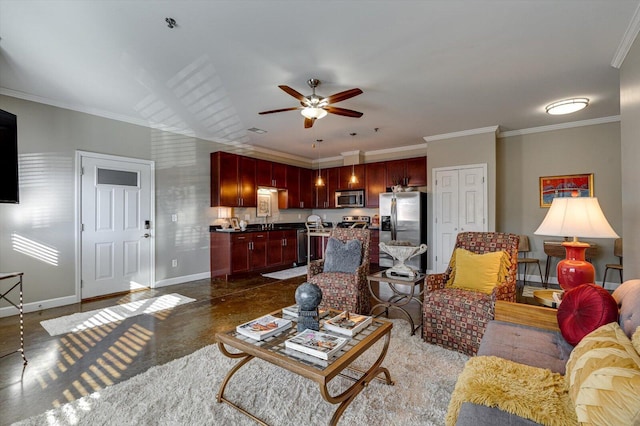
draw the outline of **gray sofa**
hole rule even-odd
[[[573,348],[562,336],[558,327],[555,309],[498,301],[496,305],[495,319],[488,324],[477,355],[495,356],[531,366],[547,369],[565,375],[565,367]],[[463,402],[455,425],[488,425],[537,425],[533,421],[525,419],[498,409],[467,402]],[[629,339],[640,324],[640,280],[631,280],[625,282],[616,289],[613,295],[619,306],[619,324]]]

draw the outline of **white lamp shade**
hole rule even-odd
[[[598,238],[618,238],[618,236],[612,228],[605,217],[599,205],[597,198],[593,197],[562,197],[553,199],[551,206],[543,221],[534,234],[539,235],[571,237]]]
[[[305,117],[309,119],[320,119],[326,116],[327,115],[327,111],[322,108],[312,107],[307,107],[301,110],[301,114]]]
[[[232,217],[232,208],[230,207],[218,207],[218,218],[223,219],[227,219]]]

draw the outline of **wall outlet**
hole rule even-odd
[[[178,266],[178,260],[176,259],[172,259],[172,267],[174,267],[174,268]]]
[[[301,219],[302,217],[302,215],[300,214],[298,214],[298,219]]]
[[[177,222],[178,220],[177,214],[172,214],[171,217],[171,221],[173,222]]]
[[[249,221],[250,219],[250,214],[245,214],[244,216],[244,220]]]

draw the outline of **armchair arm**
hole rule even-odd
[[[427,275],[426,279],[425,292],[429,292],[440,289],[443,289],[445,286],[444,273],[438,274],[431,274]]]
[[[324,259],[318,259],[311,261],[308,265],[308,277],[311,277],[315,275],[319,274],[323,272],[324,264]]]

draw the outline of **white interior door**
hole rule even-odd
[[[435,246],[435,263],[436,273],[440,273],[445,271],[452,253],[458,231],[458,196],[459,192],[458,181],[458,170],[437,170],[435,173],[435,219],[434,224],[435,230],[433,243]]]
[[[152,282],[153,251],[152,246],[152,163],[133,159],[116,159],[99,157],[81,156],[81,258],[81,295],[83,299],[145,287],[150,287]]]
[[[433,243],[435,247],[435,255],[434,264],[436,273],[445,272],[451,257],[458,232],[478,232],[487,231],[486,178],[486,165],[457,168],[434,169],[435,191],[434,199],[435,203],[434,210],[435,214]]]

